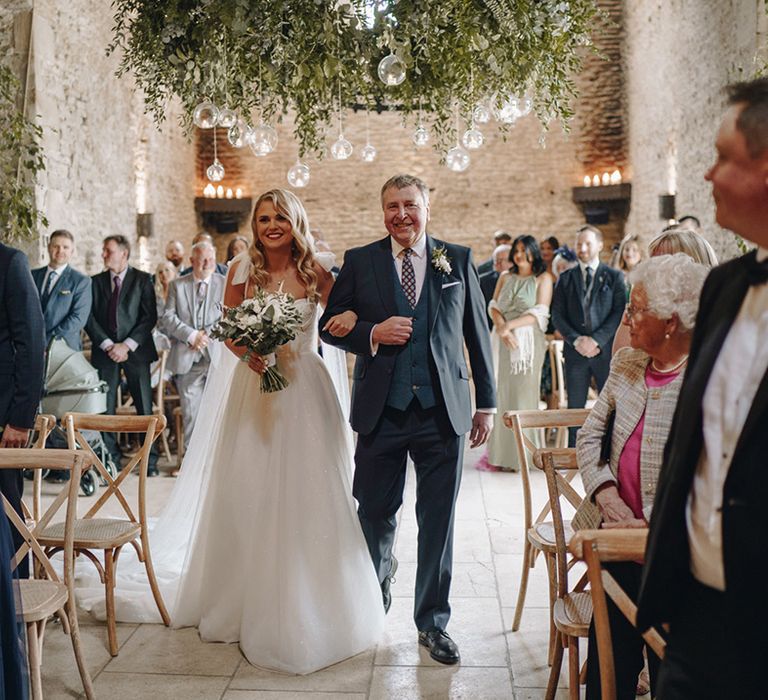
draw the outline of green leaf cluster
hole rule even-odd
[[[147,106],[158,122],[162,121],[167,101],[176,95],[184,106],[183,126],[189,130],[195,105],[206,99],[256,119],[277,120],[291,108],[295,113],[295,134],[302,152],[321,152],[327,131],[335,128],[339,105],[400,109],[406,120],[415,121],[414,112],[424,109],[441,148],[455,140],[455,109],[468,121],[477,101],[528,92],[534,97],[535,111],[543,125],[556,118],[566,124],[572,114],[573,76],[578,72],[597,11],[594,0],[367,0],[114,0],[115,14],[114,36],[109,50],[123,53],[119,73],[131,72],[144,92]],[[387,88],[377,77],[378,62],[392,51],[404,61],[408,70],[405,83]]]
[[[36,207],[35,186],[38,173],[45,169],[43,152],[39,142],[42,135],[41,128],[28,120],[18,107],[19,83],[9,67],[0,64],[0,237],[7,242],[34,239],[38,234],[38,226],[47,226],[47,220]]]

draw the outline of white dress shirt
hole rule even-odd
[[[582,278],[582,282],[586,284],[586,271],[589,267],[592,271],[592,281],[594,282],[595,273],[600,263],[599,257],[597,257],[587,263],[579,262],[579,266]]]
[[[704,444],[697,466],[686,510],[691,572],[698,581],[712,588],[725,591],[725,582],[723,560],[721,511],[724,486],[736,446],[758,388],[768,368],[768,283],[750,287],[714,365],[703,399],[703,428]],[[768,249],[759,248],[758,260],[768,259]]]
[[[127,267],[121,272],[116,274],[110,271],[110,291],[113,292],[115,287],[115,278],[118,277],[120,279],[121,295],[128,267]],[[128,337],[122,342],[129,347],[129,348],[133,353],[137,349],[139,344],[132,338]],[[114,340],[107,338],[99,346],[102,350],[106,351],[115,344]]]

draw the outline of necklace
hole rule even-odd
[[[651,365],[652,369],[658,373],[663,374],[671,374],[676,372],[686,363],[688,359],[688,355],[685,355],[679,363],[673,367],[669,369],[663,370],[657,367],[655,360],[652,360]]]

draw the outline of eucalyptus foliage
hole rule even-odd
[[[35,186],[37,174],[45,168],[42,149],[39,143],[42,132],[40,128],[28,120],[18,108],[19,84],[8,66],[0,65],[0,238],[8,242],[35,238],[38,233],[38,225],[47,226],[47,219],[36,209]]]
[[[158,122],[162,120],[167,100],[176,95],[185,107],[184,127],[190,128],[193,108],[205,98],[257,120],[278,118],[290,108],[295,112],[295,131],[303,152],[320,150],[327,130],[335,129],[339,105],[399,109],[407,120],[415,121],[414,112],[423,109],[442,146],[455,139],[455,110],[467,121],[477,101],[527,93],[534,97],[534,110],[544,125],[557,118],[567,125],[575,92],[573,76],[578,72],[597,10],[593,0],[262,0],[114,0],[115,14],[114,38],[109,50],[123,52],[119,74],[131,72],[144,92],[147,106]],[[392,51],[408,66],[407,78],[400,86],[386,87],[376,75],[378,62]]]

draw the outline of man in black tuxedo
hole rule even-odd
[[[490,272],[480,274],[479,281],[485,304],[487,310],[489,304],[493,297],[498,280],[501,273],[508,270],[512,265],[510,258],[511,245],[507,244],[503,244],[496,247],[492,254],[493,268]],[[489,314],[486,314],[488,319],[489,330],[493,329],[493,322]]]
[[[130,244],[126,236],[114,235],[104,238],[102,256],[106,270],[92,277],[93,299],[92,310],[85,329],[93,344],[91,363],[98,369],[100,378],[109,384],[107,414],[115,414],[120,373],[123,372],[138,415],[152,415],[152,394],[150,376],[150,363],[158,359],[151,333],[158,319],[155,294],[150,275],[129,266]],[[114,434],[103,433],[104,440],[115,464],[119,469],[121,456]],[[157,475],[157,448],[153,445],[149,463],[149,476]]]
[[[391,603],[390,583],[397,564],[392,554],[397,512],[401,506],[408,454],[413,458],[417,481],[418,560],[414,617],[420,641],[440,663],[453,664],[460,660],[457,646],[445,631],[450,616],[449,593],[451,578],[454,510],[461,477],[464,437],[469,430],[472,447],[485,443],[492,426],[495,398],[489,337],[477,272],[468,248],[439,241],[425,234],[429,215],[429,189],[420,179],[405,174],[390,178],[380,192],[388,237],[348,252],[320,322],[324,341],[356,354],[350,423],[358,435],[353,493],[359,504],[358,516],[381,584],[385,610]],[[344,338],[336,338],[324,328],[332,316],[352,309],[358,316],[354,329]],[[477,411],[472,415],[468,372],[464,352],[465,342],[472,365]]]
[[[0,448],[26,448],[33,427],[43,388],[45,341],[43,316],[38,295],[30,273],[27,257],[20,251],[0,243],[0,429]],[[0,473],[0,490],[21,516],[21,498],[23,491],[22,471],[2,469]],[[16,549],[24,542],[21,536],[11,527]],[[25,561],[19,568],[19,576],[27,576],[27,566]]]
[[[711,182],[718,224],[759,245],[757,250],[713,269],[703,287],[686,373],[666,448],[651,520],[637,619],[638,629],[669,623],[669,639],[658,682],[658,697],[663,700],[690,698],[766,698],[764,667],[768,610],[764,604],[768,570],[768,360],[768,77],[728,87],[729,105],[716,139],[717,160],[705,177]]]
[[[622,273],[600,262],[599,255],[603,247],[603,233],[597,228],[587,224],[578,230],[576,242],[576,251],[579,261],[577,266],[561,274],[556,285],[551,306],[553,324],[564,340],[565,379],[569,408],[581,408],[585,406],[591,378],[595,378],[598,390],[601,390],[609,374],[613,339],[622,317],[626,303],[626,289]],[[575,446],[576,429],[569,431],[569,445]]]
[[[62,338],[70,348],[77,350],[82,348],[81,331],[84,327],[90,314],[92,299],[90,278],[71,267],[70,261],[74,251],[74,237],[68,230],[60,229],[51,234],[48,245],[49,265],[32,270],[32,275],[39,293],[45,322],[46,344],[55,338]]]

